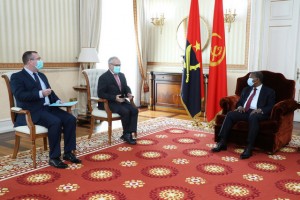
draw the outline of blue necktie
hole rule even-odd
[[[42,90],[41,84],[39,79],[37,75],[37,73],[33,73],[35,80],[36,83],[39,89]]]

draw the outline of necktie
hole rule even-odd
[[[121,83],[118,75],[116,74],[114,74],[115,79],[119,87],[119,88],[121,92]]]
[[[245,107],[245,111],[248,111],[250,109],[250,105],[256,93],[257,88],[253,87],[255,88],[252,90],[254,90],[252,94],[249,98],[247,102]]]
[[[37,73],[33,73],[35,80],[36,83],[39,89],[42,90],[41,84],[39,79],[37,75]]]

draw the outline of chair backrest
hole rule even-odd
[[[263,84],[275,90],[276,99],[276,103],[285,99],[294,99],[295,95],[295,81],[293,80],[286,79],[283,74],[269,71],[265,70],[262,71],[264,77],[263,78]],[[235,93],[236,95],[240,96],[243,88],[247,86],[247,79],[249,78],[250,72],[244,76],[237,79],[237,83]]]
[[[98,105],[97,104],[93,105],[91,103],[91,98],[94,97],[98,97],[97,91],[98,87],[98,80],[101,75],[107,71],[108,70],[102,69],[86,69],[82,72],[85,78],[87,86],[87,100],[89,112],[91,112],[94,107]]]
[[[10,108],[15,107],[17,106],[16,101],[16,100],[13,95],[11,90],[10,83],[10,79],[12,74],[16,72],[16,71],[12,72],[8,72],[3,74],[2,77],[3,78],[4,78],[7,88],[9,100]],[[14,124],[16,117],[16,113],[11,111],[10,109],[10,111],[11,119]]]

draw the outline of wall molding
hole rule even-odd
[[[45,64],[44,62],[44,67],[47,68],[67,68],[80,67],[80,63],[76,62],[57,62],[59,63],[53,62],[46,62]],[[22,63],[0,63],[0,69],[19,69],[23,67],[25,65]]]
[[[165,68],[180,68],[180,71],[183,66],[183,63],[179,63],[163,62],[147,62],[147,70],[150,71],[154,71],[148,69]],[[247,69],[244,64],[236,65],[238,64],[227,64],[227,69],[234,70],[245,70]],[[203,68],[204,70],[209,68],[209,64],[203,64]]]
[[[5,120],[1,120],[0,123],[0,134],[9,132],[14,131],[13,126],[13,125],[10,119],[3,119]]]

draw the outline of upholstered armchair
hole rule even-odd
[[[260,121],[260,130],[255,143],[255,148],[260,148],[270,153],[273,153],[289,143],[292,137],[293,123],[294,112],[298,106],[297,102],[294,100],[295,92],[295,81],[286,79],[283,74],[266,71],[262,71],[264,77],[263,84],[275,90],[276,102],[274,106],[269,120]],[[220,105],[222,109],[222,113],[216,116],[215,133],[215,141],[218,142],[218,134],[220,130],[227,113],[234,110],[239,99],[243,88],[247,86],[247,80],[250,72],[243,77],[238,78],[236,86],[235,95],[230,96],[220,99]],[[246,145],[248,132],[248,122],[244,121],[239,121],[232,127],[230,137],[228,138],[228,142],[240,145]]]
[[[87,84],[87,96],[88,114],[91,118],[89,135],[88,138],[90,139],[95,128],[95,124],[96,120],[105,121],[108,123],[108,142],[109,146],[111,144],[112,132],[112,121],[121,120],[121,116],[120,115],[116,113],[112,113],[112,112],[109,107],[109,103],[107,99],[98,98],[97,90],[98,88],[98,80],[101,75],[108,70],[100,69],[86,69],[82,71],[82,72],[85,78],[85,80]],[[99,101],[104,103],[104,110],[99,110],[97,106]],[[135,106],[135,105],[132,98],[130,101],[130,103]],[[135,132],[135,137],[137,137],[137,135]]]

